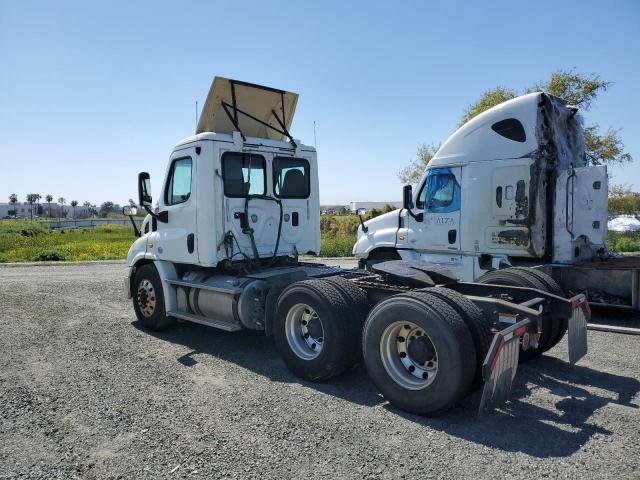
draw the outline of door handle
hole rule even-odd
[[[457,234],[457,230],[453,229],[448,231],[448,238],[449,244],[453,244],[456,242]]]
[[[187,235],[187,249],[189,254],[192,254],[194,251],[195,237],[193,233],[191,233]]]

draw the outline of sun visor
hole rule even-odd
[[[298,94],[263,86],[220,77],[215,77],[205,102],[196,130],[196,134],[205,132],[228,133],[239,130],[245,137],[255,137],[279,140],[290,138],[289,131],[298,100]]]

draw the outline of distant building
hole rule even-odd
[[[0,218],[12,216],[19,218],[30,218],[33,211],[33,216],[58,218],[63,217],[70,219],[75,218],[85,218],[90,215],[89,208],[79,204],[75,208],[69,205],[60,205],[54,202],[50,203],[40,201],[39,205],[41,213],[38,213],[38,204],[31,205],[26,202],[19,202],[14,206],[6,202],[0,202]],[[14,216],[13,210],[16,211]]]
[[[350,209],[352,213],[365,213],[370,210],[375,209],[382,209],[386,205],[390,205],[396,208],[402,208],[402,201],[376,202],[367,202],[351,201],[350,204]]]

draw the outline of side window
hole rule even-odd
[[[224,194],[228,197],[245,197],[251,195],[264,195],[266,192],[266,170],[264,157],[257,155],[232,152],[228,152],[222,155],[222,174],[224,185]]]
[[[165,205],[175,205],[187,201],[191,194],[192,164],[192,159],[188,157],[175,160],[172,164],[169,174],[169,178],[165,192]]]
[[[310,193],[310,167],[309,163],[306,159],[283,157],[276,157],[273,161],[273,188],[275,196],[279,198],[302,199],[308,198]]]
[[[514,141],[521,142],[526,142],[526,136],[524,128],[522,124],[519,120],[513,118],[509,118],[498,122],[493,124],[491,127],[495,132],[504,137]]]
[[[430,171],[426,179],[424,190],[426,191],[424,203],[426,213],[449,213],[460,209],[460,187],[453,173],[448,169],[435,169]]]

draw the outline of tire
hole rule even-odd
[[[172,325],[174,320],[166,315],[162,282],[156,268],[153,264],[145,264],[136,270],[133,283],[132,293],[134,310],[139,321],[147,328],[154,331],[160,331],[165,329]]]
[[[439,287],[434,287],[422,290],[426,294],[436,297],[445,302],[456,311],[465,323],[471,335],[474,344],[476,356],[476,368],[473,385],[476,386],[480,384],[482,379],[482,366],[493,339],[492,324],[480,308],[465,296],[453,290]]]
[[[273,330],[275,345],[288,368],[301,379],[317,382],[327,380],[351,368],[358,361],[361,337],[354,335],[355,330],[352,324],[352,311],[344,297],[334,284],[321,279],[298,281],[285,289],[279,296],[275,311]]]
[[[360,337],[363,326],[371,307],[369,300],[365,291],[344,277],[335,276],[322,279],[336,287],[341,293],[346,301],[350,304],[352,312],[352,317],[354,321],[354,325],[358,330],[358,337]]]
[[[476,367],[476,354],[474,344],[468,328],[458,313],[445,302],[420,290],[391,296],[376,305],[368,316],[363,333],[363,351],[366,368],[373,382],[389,402],[401,409],[414,414],[433,414],[449,408],[462,398],[472,384]],[[433,376],[426,371],[430,363],[435,363],[436,369]],[[412,342],[419,342],[416,355],[411,354]],[[399,334],[408,331],[406,339]],[[425,370],[415,367],[417,361]],[[403,358],[401,349],[407,344]]]
[[[537,269],[524,267],[513,267],[516,269],[525,271],[534,276],[547,287],[546,289],[548,292],[561,297],[566,298],[566,296],[563,290],[555,280],[549,275]],[[557,333],[555,338],[550,340],[547,350],[552,348],[559,343],[566,333],[568,326],[568,319],[564,318],[554,318],[554,320],[559,326]]]
[[[492,271],[487,273],[476,280],[477,283],[533,288],[545,291],[548,291],[546,285],[533,275],[527,269],[511,268]],[[537,357],[550,348],[551,342],[558,334],[560,326],[549,318],[544,318],[542,324],[542,328],[537,348],[530,348],[526,350],[521,350],[520,355],[520,361],[525,362]]]

